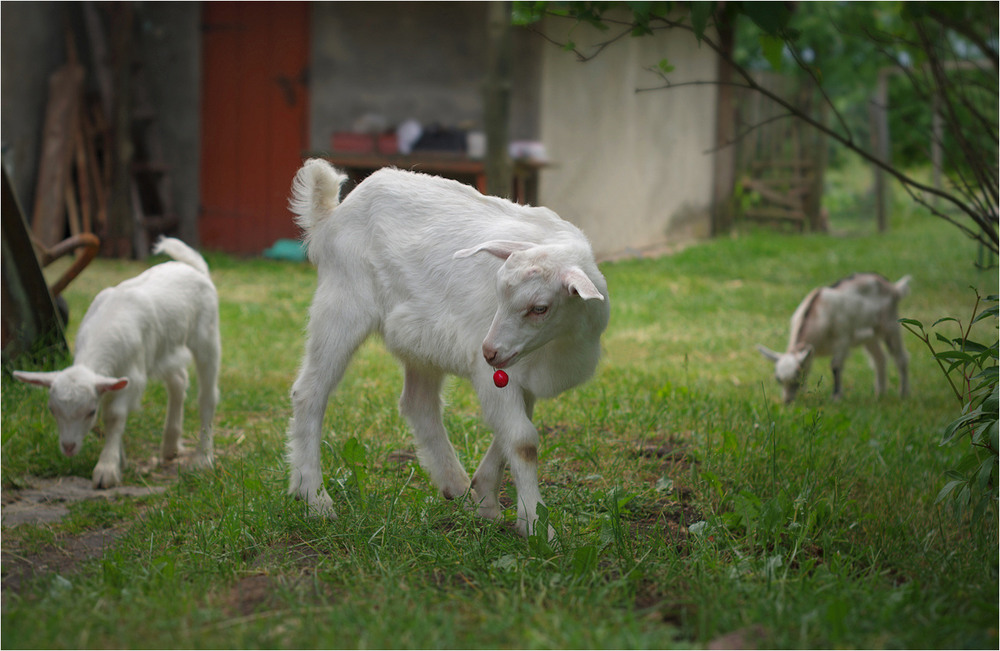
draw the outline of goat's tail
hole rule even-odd
[[[908,295],[910,290],[909,283],[911,279],[911,275],[905,275],[893,285],[896,293],[899,298],[902,298]]]
[[[341,187],[348,177],[336,169],[326,160],[314,158],[306,161],[296,174],[292,184],[292,195],[289,201],[289,208],[296,216],[296,222],[304,232],[307,240],[316,225],[330,215],[339,204]]]
[[[179,239],[167,237],[161,237],[156,243],[153,249],[154,254],[165,253],[173,259],[186,264],[194,268],[207,276],[209,275],[209,268],[207,262],[199,253]]]

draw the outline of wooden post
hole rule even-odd
[[[487,49],[487,74],[484,89],[484,126],[487,142],[487,149],[484,163],[486,172],[487,193],[496,196],[509,197],[512,184],[512,167],[509,155],[509,125],[511,82],[511,33],[512,7],[509,1],[488,2]]]
[[[108,6],[111,28],[114,88],[112,122],[114,145],[114,166],[108,206],[108,225],[107,234],[103,239],[105,253],[114,257],[132,258],[133,252],[133,218],[130,199],[131,172],[130,168],[133,156],[133,146],[131,132],[131,108],[132,46],[133,12],[131,3],[113,3]]]
[[[733,87],[730,83],[732,76],[732,66],[719,56],[717,70],[717,101],[716,130],[713,178],[713,210],[711,228],[712,236],[726,232],[731,228],[733,220],[733,195],[735,182],[736,152],[735,140],[736,118]],[[733,30],[729,21],[719,21],[719,41],[722,51],[731,56],[733,45]]]

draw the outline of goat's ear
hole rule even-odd
[[[797,361],[800,365],[807,359],[811,356],[814,351],[814,347],[811,345],[806,345],[803,349],[795,353]]]
[[[534,247],[534,244],[526,242],[495,240],[486,242],[474,247],[457,251],[452,258],[457,259],[466,258],[481,252],[487,252],[501,259],[505,260],[514,252],[528,249]]]
[[[762,345],[758,344],[757,348],[762,355],[770,361],[775,362],[779,359],[780,355],[774,351]]]
[[[42,386],[47,388],[51,386],[59,372],[36,372],[14,371],[13,376],[20,381],[38,386]]]
[[[128,379],[123,377],[121,378],[99,377],[95,386],[99,395],[109,391],[118,391],[125,388],[128,384]]]
[[[600,292],[588,276],[579,267],[573,267],[563,271],[561,275],[562,283],[571,295],[577,295],[586,300],[595,299],[604,301],[604,297]]]

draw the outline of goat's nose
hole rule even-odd
[[[482,349],[484,358],[489,364],[493,364],[496,359],[498,355],[498,351],[494,348],[484,343]]]
[[[76,443],[63,443],[62,446],[64,452],[66,456],[73,456],[76,450]]]

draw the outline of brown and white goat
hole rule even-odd
[[[761,345],[757,347],[765,357],[775,363],[775,376],[783,388],[783,397],[786,404],[792,402],[808,375],[814,357],[830,355],[833,378],[833,400],[840,399],[842,392],[842,368],[851,348],[864,345],[875,372],[875,395],[883,395],[886,384],[886,359],[879,341],[884,342],[895,362],[899,372],[901,397],[908,394],[908,355],[903,345],[897,311],[899,300],[908,294],[910,275],[894,283],[875,273],[858,273],[838,281],[832,285],[815,289],[802,301],[791,318],[791,333],[786,353],[779,354]]]

